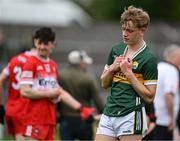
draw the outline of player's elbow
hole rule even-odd
[[[101,83],[101,87],[105,89],[108,89],[109,85],[105,83]]]
[[[26,86],[22,85],[20,88],[20,95],[23,97],[28,98],[28,93],[27,95],[28,91],[28,90]]]
[[[145,101],[150,104],[151,103],[154,101],[154,98],[147,98]]]
[[[154,101],[155,95],[156,94],[148,94],[146,98],[144,100],[148,103],[152,103]]]
[[[104,79],[101,77],[101,87],[105,89],[108,89],[110,85],[111,81],[110,83],[109,81]]]
[[[152,85],[148,86],[148,91],[144,91],[144,100],[148,103],[152,103],[154,100],[156,92],[156,85]]]
[[[24,89],[20,88],[20,94],[22,97],[26,97],[26,91],[25,93]]]

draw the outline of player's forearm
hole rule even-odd
[[[132,85],[132,86],[141,98],[148,103],[150,103],[154,100],[156,88],[156,85],[146,86],[145,86],[141,83],[140,82],[135,76],[133,73],[127,73],[129,74],[125,74],[127,78],[128,78]]]
[[[61,98],[62,102],[74,109],[76,110],[80,109],[81,105],[82,107],[81,103],[80,103],[75,99],[66,91],[62,89],[61,92]]]
[[[2,105],[2,86],[0,86],[0,105]]]
[[[173,109],[173,94],[171,93],[166,93],[165,95],[165,99],[167,110],[169,114],[169,115],[171,118],[172,119],[174,118],[173,114],[174,116]]]
[[[8,77],[5,73],[1,72],[0,77],[0,104],[2,104],[2,97],[3,87],[3,83]]]
[[[35,99],[50,98],[55,98],[59,96],[60,92],[60,91],[57,90],[59,89],[42,90],[37,90],[33,89],[28,85],[22,85],[20,88],[20,92],[22,96],[30,99]]]
[[[0,81],[0,105],[2,105],[2,83]]]
[[[101,86],[106,89],[111,85],[113,76],[114,74],[109,68],[108,70],[104,70],[101,76]]]
[[[107,65],[105,65],[104,70],[101,76],[101,84],[103,88],[107,89],[111,85],[114,74],[115,73],[119,71],[120,70],[120,66],[119,65],[122,60],[122,57],[116,57],[116,58],[112,64],[110,65],[105,64]]]

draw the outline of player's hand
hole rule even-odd
[[[149,125],[147,132],[147,134],[149,134],[153,131],[156,126],[156,123],[154,122],[150,122]]]
[[[83,120],[88,120],[90,117],[92,119],[93,118],[92,115],[95,110],[94,108],[90,107],[88,107],[82,106],[79,111],[80,111],[80,115]]]
[[[60,87],[58,89],[59,93],[58,97],[52,98],[51,101],[52,102],[55,104],[61,101],[62,98],[61,95],[63,89]]]
[[[89,123],[91,123],[95,120],[94,119],[93,115],[92,115],[95,110],[95,109],[91,107],[87,107],[83,106],[80,108],[80,114],[82,119]]]
[[[115,72],[116,72],[120,70],[120,64],[124,58],[125,57],[120,56],[118,57],[116,57],[113,63],[110,67],[110,71]]]
[[[168,130],[171,131],[175,128],[176,124],[176,123],[174,119],[170,119],[170,122],[168,126]]]
[[[120,67],[121,71],[125,74],[129,74],[127,73],[132,72],[132,59],[128,58],[121,61],[123,62],[120,63]]]
[[[103,114],[99,114],[97,115],[93,115],[94,120],[99,121],[102,115]]]
[[[62,97],[61,99],[61,95],[60,95],[56,98],[51,99],[51,103],[52,101],[55,105],[56,104],[61,101]]]
[[[3,105],[0,105],[0,123],[3,124],[4,124],[4,122],[5,110]]]

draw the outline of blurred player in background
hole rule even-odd
[[[21,97],[19,89],[20,89],[20,87],[19,83],[22,70],[24,64],[28,63],[27,61],[28,57],[35,53],[35,49],[30,50],[32,51],[27,51],[19,54],[13,57],[12,58],[9,62],[8,64],[3,70],[0,75],[0,85],[1,89],[6,80],[8,80],[8,97],[6,103],[5,112],[6,110],[5,119],[6,117],[6,122],[9,134],[12,135],[15,140],[23,140],[24,138],[22,134],[24,130],[23,121],[22,123],[23,113],[23,109],[25,102],[27,99]],[[2,98],[2,91],[1,93],[1,100]]]
[[[24,106],[24,119],[23,119],[25,127],[24,133],[25,139],[36,140],[54,140],[56,121],[56,116],[55,103],[61,100],[63,102],[67,104],[76,110],[80,112],[81,117],[85,120],[89,117],[94,110],[91,108],[85,107],[77,101],[68,93],[64,90],[58,84],[58,72],[56,63],[51,59],[49,57],[56,45],[55,36],[55,32],[51,28],[47,27],[43,27],[38,29],[35,33],[33,43],[37,51],[37,53],[29,58],[27,62],[23,67],[20,83],[20,92],[22,96],[29,99]]]
[[[4,109],[3,100],[2,100],[2,93],[4,92],[2,91],[2,86],[1,85],[3,84],[0,82],[0,139],[2,139],[3,138],[3,134],[4,134],[4,115],[5,115],[5,109]],[[0,80],[0,81],[2,81]],[[1,76],[0,76],[1,77]],[[0,79],[1,79],[1,78]]]
[[[180,59],[180,47],[177,45],[172,44],[164,50],[164,61],[158,63],[158,81],[156,94],[154,102],[155,108],[156,117],[157,117],[156,123],[156,127],[154,131],[154,135],[153,139],[156,140],[173,140],[173,133],[176,126],[176,121],[179,108],[179,79]]]
[[[62,87],[67,91],[76,99],[82,103],[84,105],[89,107],[93,107],[93,103],[94,104],[98,111],[96,112],[102,113],[104,105],[102,100],[99,95],[98,86],[93,75],[88,72],[87,68],[93,61],[93,59],[83,50],[73,50],[68,54],[68,58],[69,66],[61,71],[60,70],[59,77],[59,82]],[[75,139],[84,140],[93,140],[94,136],[93,129],[93,120],[86,121],[82,120],[82,119],[79,113],[63,103],[59,103],[58,110],[60,114],[60,138],[63,140],[77,140]]]

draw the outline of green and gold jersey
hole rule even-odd
[[[120,116],[124,116],[144,106],[144,102],[142,99],[133,88],[130,82],[124,74],[120,71],[116,73],[115,73],[113,77],[113,80],[111,85],[110,94],[107,99],[106,106],[105,104],[104,114],[108,116],[116,117]],[[157,63],[156,59],[149,49],[146,45],[146,44],[136,52],[133,57],[133,65],[132,70],[134,74],[141,83],[145,85],[154,84],[158,83],[157,82],[158,73],[157,68]],[[122,43],[119,43],[112,47],[111,51],[109,55],[107,64],[108,66],[112,64],[117,56],[123,55],[126,53],[127,49],[126,44]]]

